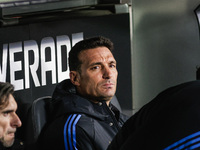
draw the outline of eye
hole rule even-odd
[[[3,112],[3,116],[6,117],[9,115],[9,112]]]
[[[110,68],[116,68],[116,64],[110,64]]]
[[[13,111],[14,110],[6,110],[8,111],[3,111],[2,113],[4,117],[8,117]]]
[[[94,66],[91,68],[91,70],[95,70],[100,68],[100,66]]]

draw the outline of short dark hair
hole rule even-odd
[[[80,71],[80,67],[82,63],[79,59],[79,56],[80,52],[86,50],[95,48],[100,47],[107,47],[112,53],[112,51],[114,48],[113,44],[110,39],[100,36],[96,37],[89,38],[81,41],[80,41],[74,45],[69,53],[69,67],[70,71]]]
[[[9,103],[8,98],[11,93],[13,96],[14,90],[14,86],[12,84],[3,82],[0,82],[0,109],[1,109],[5,108],[8,104]]]

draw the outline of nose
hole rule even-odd
[[[104,67],[103,72],[103,77],[102,75],[103,79],[110,79],[111,78],[113,73],[112,72],[111,68],[107,67]]]
[[[12,127],[17,127],[15,128],[21,127],[22,123],[20,119],[16,113],[14,113],[13,116],[11,124]]]

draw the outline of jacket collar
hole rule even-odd
[[[57,117],[64,114],[80,113],[89,115],[90,116],[103,120],[109,116],[107,110],[106,112],[105,107],[107,107],[106,103],[104,102],[94,103],[76,94],[76,90],[74,85],[71,83],[70,79],[66,79],[58,84],[56,87],[52,97],[52,101],[50,103],[50,111],[51,111],[53,116]],[[115,108],[115,112],[117,109],[118,108]],[[102,105],[100,105],[100,103],[104,104]],[[112,103],[111,106],[112,107],[113,107]]]

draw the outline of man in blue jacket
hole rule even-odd
[[[112,54],[113,44],[109,39],[102,37],[93,37],[79,42],[70,50],[69,57],[70,80],[65,80],[59,84],[57,86],[53,94],[51,104],[50,102],[51,121],[43,132],[41,139],[41,149],[56,150],[54,149],[65,150],[105,150],[113,138],[127,119],[110,101],[115,94],[116,90],[118,73],[116,67],[117,64],[115,59]]]

